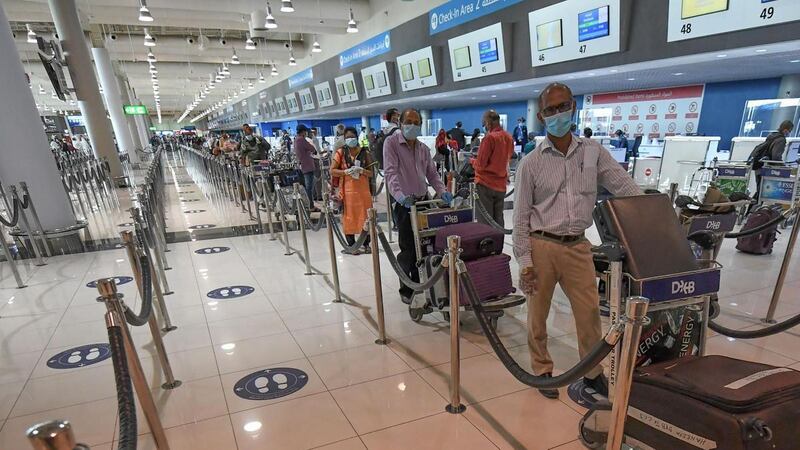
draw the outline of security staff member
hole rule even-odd
[[[592,225],[592,214],[596,199],[598,183],[616,195],[636,195],[642,193],[630,177],[599,142],[574,136],[570,131],[576,104],[570,88],[560,83],[553,83],[545,88],[540,95],[538,119],[544,124],[548,136],[532,153],[523,159],[516,173],[513,243],[515,256],[520,266],[520,284],[529,299],[528,322],[528,338],[533,372],[541,376],[552,376],[553,362],[548,350],[546,323],[555,286],[559,284],[568,297],[575,320],[578,338],[579,354],[583,357],[602,337],[595,271],[590,244],[583,232]],[[585,385],[606,396],[608,388],[601,366],[596,366],[584,379]],[[553,388],[539,391],[548,398],[558,398],[558,391]]]

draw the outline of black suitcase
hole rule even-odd
[[[695,356],[637,368],[633,380],[625,429],[626,443],[637,449],[678,450],[788,450],[800,448],[800,371],[720,356],[699,357]]]
[[[736,249],[744,253],[755,254],[760,255],[772,253],[774,243],[777,239],[778,230],[777,232],[778,225],[776,224],[752,236],[741,237],[737,239]],[[780,210],[774,207],[762,207],[750,213],[741,231],[746,231],[757,227],[767,223],[777,218],[780,214]]]
[[[436,231],[434,246],[434,250],[438,253],[444,253],[447,249],[447,237],[453,235],[457,235],[461,237],[461,251],[460,258],[465,261],[468,261],[492,255],[498,255],[503,252],[504,234],[502,230],[498,230],[489,225],[475,222],[465,222],[446,226],[441,228]]]

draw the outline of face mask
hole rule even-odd
[[[402,130],[403,135],[405,139],[410,140],[415,140],[421,133],[421,126],[415,125],[403,125]]]
[[[356,148],[358,145],[358,140],[355,138],[347,138],[345,141],[346,145],[351,148]]]
[[[545,128],[548,134],[558,137],[562,137],[569,133],[572,123],[573,109],[565,112],[556,114],[552,116],[544,118]]]

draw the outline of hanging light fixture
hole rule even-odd
[[[274,29],[278,27],[277,23],[271,12],[271,7],[269,2],[267,2],[267,15],[266,20],[264,26],[267,29]]]
[[[266,80],[263,75],[263,72],[259,72],[258,82],[261,83],[266,83]]]
[[[38,92],[40,95],[44,95],[46,92],[40,83],[39,87]]]
[[[291,0],[282,0],[281,2],[281,6],[280,11],[283,12],[290,13],[295,11]]]
[[[144,30],[145,31],[144,44],[144,45],[148,47],[152,47],[156,46],[156,42],[154,38],[150,35],[149,31],[146,27]]]
[[[146,5],[146,0],[140,0],[140,4],[139,15],[138,20],[142,22],[153,22],[154,19]]]
[[[248,89],[252,89],[254,88],[254,84],[252,80],[251,80],[249,81],[248,82]]]
[[[235,65],[236,65],[240,64],[240,61],[235,49],[234,47],[233,49],[233,53],[231,59],[231,63]]]
[[[278,76],[278,70],[275,64],[273,64],[272,67],[271,72],[271,76]]]
[[[239,92],[242,93],[246,92],[245,91],[245,88],[243,84],[242,86],[241,84]]]
[[[223,64],[221,74],[225,77],[227,77],[231,75],[231,73],[227,65],[223,61]]]
[[[358,33],[359,31],[357,26],[357,22],[355,21],[354,16],[352,10],[352,8],[350,8],[349,15],[349,19],[346,31],[348,33]]]
[[[153,74],[157,74],[158,72],[155,66],[156,65],[150,64],[149,67],[149,73]]]
[[[314,41],[312,45],[312,53],[318,53],[322,52],[322,48],[317,39],[317,38],[316,34],[314,37]]]
[[[245,46],[245,50],[255,50],[256,48],[256,44],[248,32]]]
[[[149,51],[148,49],[147,60],[150,63],[156,63],[157,61],[156,57],[155,56],[150,49]]]
[[[34,32],[29,24],[26,24],[27,32],[27,43],[37,44],[37,34]]]
[[[292,53],[290,51],[289,66],[296,66],[297,64],[297,63]]]

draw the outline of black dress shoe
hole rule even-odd
[[[608,398],[608,382],[606,378],[603,374],[601,374],[594,378],[590,378],[584,377],[584,382],[585,386],[594,389],[598,393]]]
[[[559,395],[559,393],[558,389],[538,389],[539,392],[545,397],[551,399],[558,399]],[[552,374],[549,372],[541,375],[539,376],[546,378],[552,378]]]

